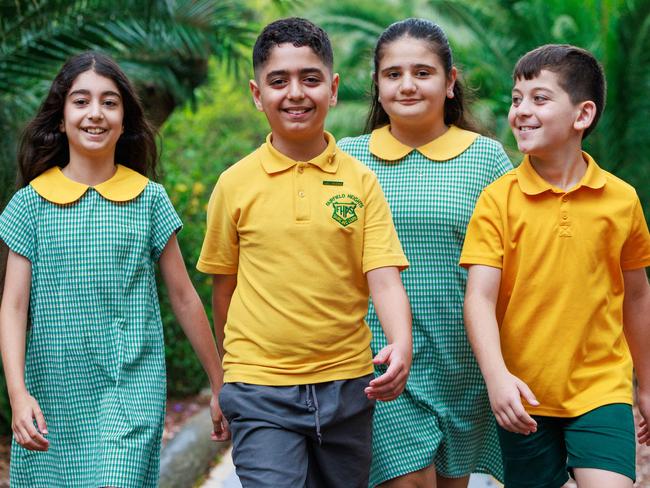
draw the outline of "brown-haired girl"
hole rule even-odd
[[[26,128],[20,145],[19,162],[22,187],[13,197],[0,217],[0,237],[9,247],[4,295],[0,309],[0,344],[12,411],[11,487],[53,486],[92,487],[157,487],[160,444],[165,410],[165,370],[163,337],[155,279],[156,262],[168,289],[173,309],[209,376],[213,391],[212,410],[215,440],[229,436],[216,399],[223,379],[217,352],[202,305],[187,274],[175,235],[182,225],[162,186],[149,180],[146,175],[154,173],[157,155],[154,137],[130,82],[115,62],[103,54],[88,52],[71,58],[58,73],[36,117]]]

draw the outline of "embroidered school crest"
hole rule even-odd
[[[332,218],[341,224],[341,225],[346,226],[358,220],[358,218],[355,212],[356,204],[352,202],[350,203],[345,202],[345,203],[332,203],[333,211]]]
[[[358,217],[356,213],[356,208],[363,208],[364,205],[359,198],[351,194],[339,194],[332,197],[326,202],[326,206],[332,206],[332,218],[341,225],[345,227],[357,221]]]

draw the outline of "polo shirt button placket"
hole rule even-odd
[[[569,196],[566,194],[562,196],[560,206],[560,212],[559,235],[561,237],[572,237],[572,231],[569,218],[568,203],[569,205]]]
[[[306,163],[298,163],[296,167],[296,180],[298,189],[297,193],[298,199],[296,203],[296,221],[308,221],[310,217],[309,201],[306,197],[305,185],[306,177],[305,173]]]

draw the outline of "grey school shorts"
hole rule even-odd
[[[222,411],[229,423],[232,434],[234,464],[243,488],[300,488],[307,487],[366,488],[368,484],[371,450],[372,418],[375,400],[369,400],[363,392],[374,375],[370,374],[360,378],[297,386],[264,386],[241,383],[228,383],[223,386],[219,399]]]

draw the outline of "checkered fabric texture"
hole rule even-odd
[[[0,218],[0,236],[13,251],[28,258],[32,264],[30,307],[31,327],[28,334],[25,373],[27,389],[40,404],[48,425],[50,446],[46,453],[26,450],[13,441],[11,454],[10,481],[12,487],[156,487],[158,480],[160,443],[164,420],[166,389],[163,337],[155,279],[155,264],[172,233],[180,229],[181,223],[161,185],[149,181],[144,191],[132,201],[121,203],[108,201],[91,188],[75,203],[59,206],[42,198],[29,186],[17,191]]]
[[[384,161],[371,154],[368,149],[369,135],[339,140],[339,146],[372,169],[376,174],[390,206],[399,237],[411,267],[401,275],[411,303],[413,318],[413,364],[405,392],[395,402],[377,402],[373,429],[373,461],[371,469],[371,486],[434,464],[437,472],[446,477],[461,477],[473,472],[489,473],[502,480],[501,457],[494,418],[491,412],[484,383],[466,336],[463,319],[463,303],[467,272],[458,265],[466,229],[481,189],[513,167],[499,143],[481,136],[465,151],[453,159],[445,161],[432,161],[416,150],[399,161]],[[367,320],[373,334],[372,349],[375,355],[387,342],[371,303]],[[377,368],[376,375],[384,371]]]

